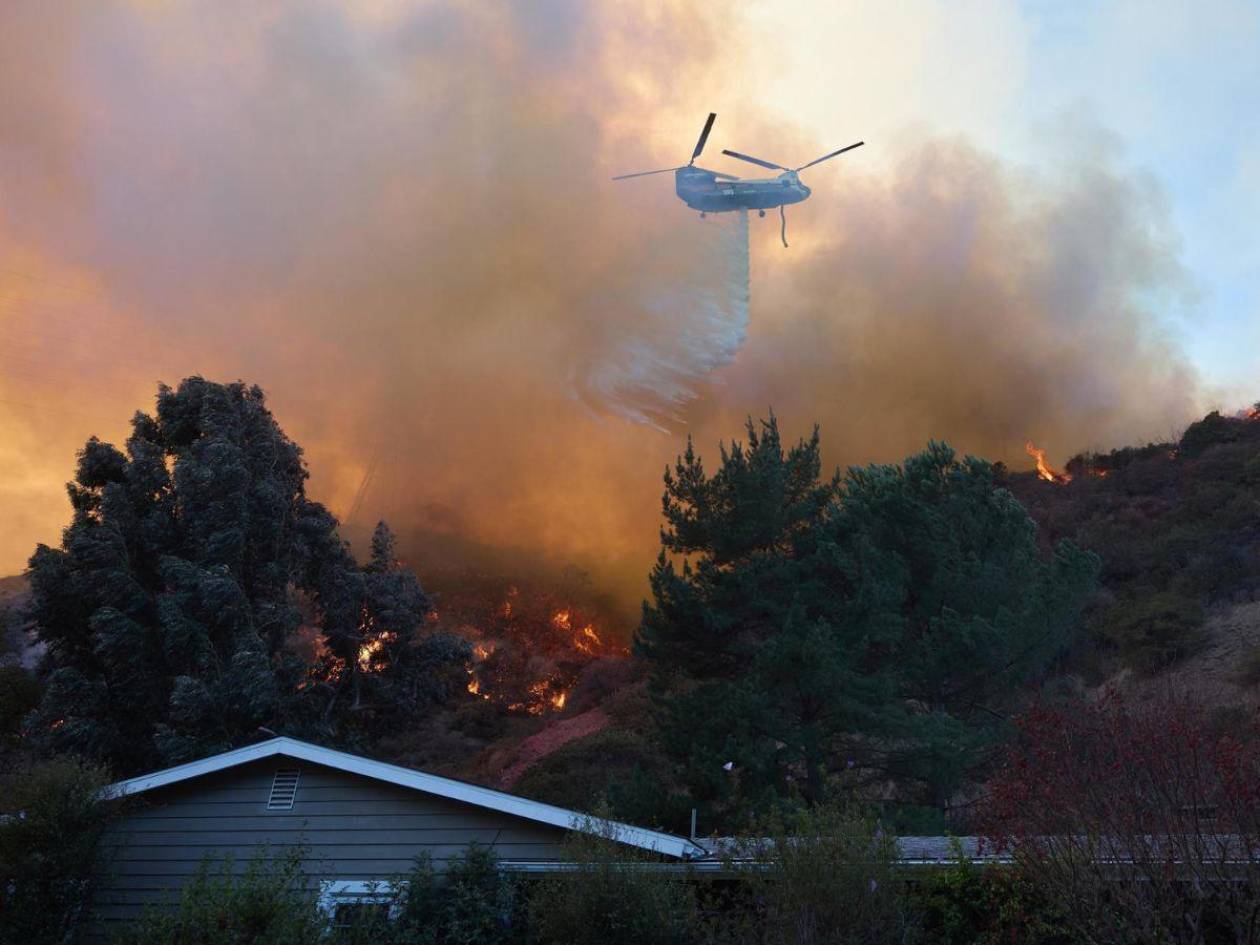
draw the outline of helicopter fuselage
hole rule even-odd
[[[773,178],[757,179],[720,180],[713,172],[692,166],[676,169],[676,193],[691,209],[716,213],[750,209],[763,210],[803,201],[811,195],[811,189],[800,181],[795,172],[787,171]]]

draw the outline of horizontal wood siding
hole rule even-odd
[[[562,829],[285,757],[272,757],[140,795],[104,840],[106,862],[96,896],[98,936],[107,936],[110,928],[139,915],[144,909],[175,900],[182,885],[208,860],[218,869],[230,858],[232,871],[241,873],[259,852],[277,854],[301,846],[303,869],[313,888],[325,879],[386,880],[408,872],[417,856],[426,852],[439,870],[475,842],[492,848],[501,861],[554,861],[562,858]],[[300,767],[301,773],[292,810],[267,811],[266,806],[276,769]]]

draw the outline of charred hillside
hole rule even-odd
[[[1149,674],[1171,667],[1213,646],[1213,623],[1231,622],[1233,610],[1260,598],[1260,410],[1254,408],[1232,417],[1213,412],[1189,426],[1179,440],[1074,456],[1062,473],[1001,471],[1001,478],[1038,524],[1040,539],[1047,547],[1067,538],[1099,555],[1101,592],[1087,613],[1089,652],[1080,652],[1083,667],[1098,674],[1126,668]],[[1239,655],[1260,667],[1260,653]]]

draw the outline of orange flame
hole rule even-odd
[[[579,630],[574,627],[571,610],[565,609],[556,612],[552,617],[552,625],[558,630],[574,633],[573,647],[585,655],[594,656],[603,644],[592,623],[587,623]]]
[[[357,663],[361,672],[371,672],[373,667],[374,658],[384,647],[383,641],[379,638],[375,638],[362,644],[359,649],[357,659]]]
[[[1045,451],[1036,447],[1030,439],[1025,445],[1025,450],[1027,454],[1035,459],[1038,476],[1046,481],[1062,485],[1071,481],[1071,475],[1057,470],[1049,464],[1045,457]]]

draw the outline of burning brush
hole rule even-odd
[[[1028,440],[1025,445],[1025,450],[1027,454],[1035,459],[1038,476],[1045,481],[1061,485],[1066,484],[1072,480],[1071,474],[1057,470],[1046,460],[1045,450],[1037,448],[1032,441]]]
[[[494,704],[511,713],[541,715],[563,709],[580,672],[595,659],[625,655],[625,648],[611,644],[597,627],[599,616],[540,588],[523,589],[513,585],[488,598],[485,589],[449,591],[442,595],[440,625],[472,641],[473,661],[466,686],[468,694]]]

